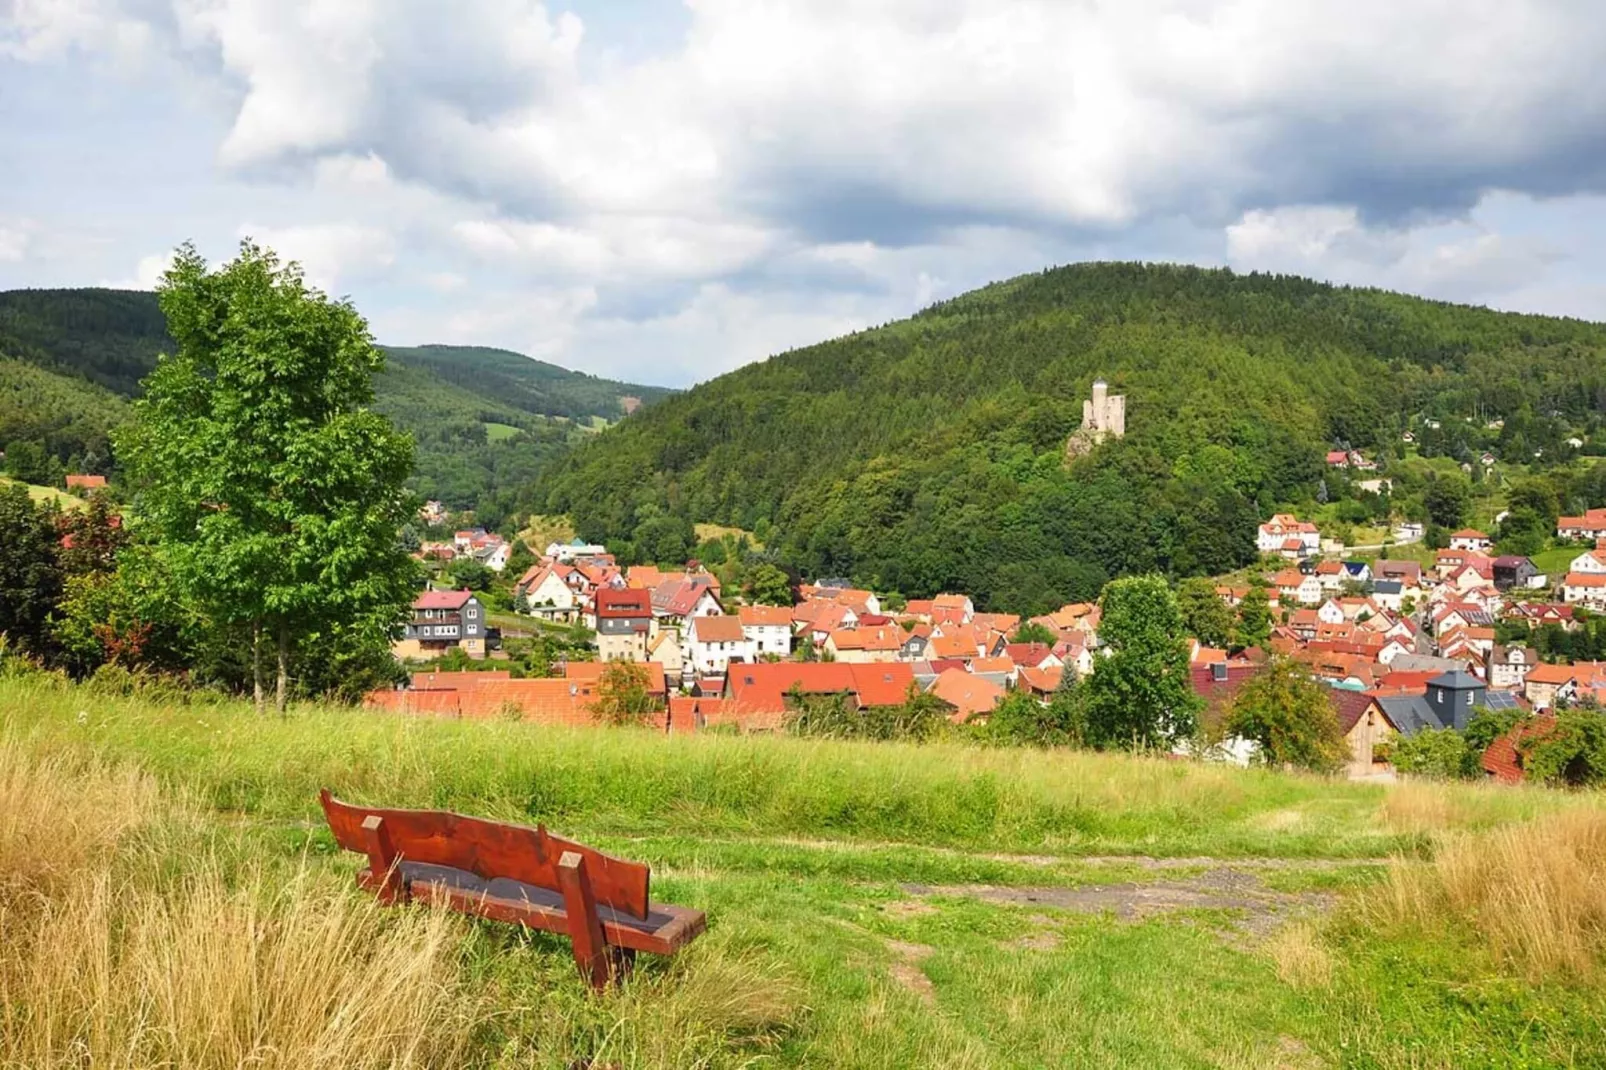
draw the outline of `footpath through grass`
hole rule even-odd
[[[246,1052],[256,1065],[675,1066],[1606,1066],[1606,1003],[1598,967],[1606,930],[1606,892],[1591,899],[1588,864],[1606,865],[1606,818],[1592,797],[1468,787],[1363,785],[1179,762],[1074,754],[725,737],[671,738],[623,730],[557,732],[516,724],[414,720],[316,707],[260,719],[244,704],[190,705],[117,698],[36,678],[0,682],[0,804],[27,797],[39,813],[0,822],[0,1066],[82,1066],[85,1036],[115,1065],[235,1066]],[[653,865],[655,897],[708,910],[710,932],[672,961],[648,959],[624,991],[588,997],[562,939],[420,910],[375,911],[349,884],[359,860],[335,851],[316,806],[323,785],[354,801],[433,807],[534,822]],[[138,965],[206,932],[217,954],[153,1003],[72,994],[69,976],[83,971],[164,992]],[[222,999],[209,1025],[185,984],[273,992],[272,1014]],[[355,1011],[381,994],[360,980],[379,969],[395,979],[390,999],[412,1008],[388,1027]],[[1472,884],[1462,870],[1500,837],[1512,861]],[[71,850],[27,832],[55,822],[74,827]],[[1543,915],[1526,933],[1492,925],[1526,909]],[[315,974],[339,997],[304,1007]],[[1555,948],[1535,961],[1513,947]]]

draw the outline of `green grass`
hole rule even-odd
[[[625,993],[586,997],[561,939],[463,919],[460,980],[498,1009],[476,1033],[471,1065],[769,1066],[922,1067],[1601,1066],[1602,989],[1586,984],[1519,985],[1471,943],[1439,932],[1373,931],[1343,906],[1319,924],[1334,964],[1330,985],[1317,991],[1284,980],[1264,938],[1243,933],[1241,911],[1205,907],[1134,918],[987,897],[985,888],[1067,890],[1193,881],[1231,864],[1249,867],[1272,893],[1347,901],[1377,887],[1383,854],[1429,855],[1445,830],[1487,830],[1598,802],[1594,797],[1465,786],[1401,789],[1161,760],[934,745],[923,747],[716,736],[681,738],[627,730],[558,731],[511,723],[416,720],[312,706],[264,719],[239,702],[178,705],[27,678],[0,682],[0,740],[79,764],[93,758],[137,765],[197,814],[159,864],[181,874],[196,856],[222,857],[225,869],[290,874],[310,866],[316,881],[348,882],[359,861],[334,849],[315,802],[322,785],[354,801],[445,808],[546,826],[653,866],[654,897],[708,910],[710,932],[673,960],[645,959]]]
[[[521,433],[521,428],[507,424],[495,422],[485,422],[484,426],[488,440],[494,443],[509,440]]]
[[[50,487],[32,484],[24,484],[28,489],[30,498],[36,501],[54,501],[63,509],[81,508],[85,505],[84,500],[68,492]],[[0,476],[0,486],[12,485],[19,482],[8,477]]]
[[[1572,561],[1585,551],[1576,547],[1545,550],[1535,554],[1532,559],[1538,570],[1546,576],[1552,585],[1558,584],[1568,571]]]

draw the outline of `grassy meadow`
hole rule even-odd
[[[244,704],[107,696],[40,676],[0,681],[0,1067],[576,1067],[1266,1067],[1606,1066],[1606,811],[1596,796],[1470,786],[1369,785],[1158,760],[936,745],[923,747],[716,736],[668,739],[635,730],[550,731],[513,723],[416,720],[314,706],[260,719]],[[581,986],[564,939],[421,909],[381,910],[351,885],[359,860],[334,849],[315,800],[322,785],[353,801],[452,809],[548,827],[653,866],[655,898],[708,910],[709,932],[672,960],[644,957],[631,982],[598,998]]]

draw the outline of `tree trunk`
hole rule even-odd
[[[287,624],[281,623],[277,631],[277,674],[275,699],[277,711],[282,715],[285,710],[287,702],[289,647],[289,636]]]
[[[265,706],[265,699],[263,681],[261,647],[262,629],[260,621],[253,621],[252,626],[251,651],[253,688],[253,695],[256,712],[260,714],[264,712]]]

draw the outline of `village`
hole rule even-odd
[[[373,691],[366,704],[400,712],[471,718],[510,716],[540,724],[587,724],[605,664],[621,660],[643,666],[663,732],[774,731],[783,728],[799,696],[844,696],[859,710],[901,705],[913,692],[934,696],[955,725],[982,724],[1007,693],[1024,692],[1047,704],[1058,689],[1089,674],[1101,652],[1099,605],[1079,602],[1034,618],[980,611],[962,592],[906,601],[894,611],[875,592],[829,578],[796,586],[790,605],[751,604],[724,590],[717,575],[695,562],[675,571],[641,564],[622,568],[604,546],[577,540],[552,544],[513,584],[515,604],[537,626],[578,626],[595,635],[593,656],[555,664],[552,677],[523,679],[497,668],[497,636],[482,601],[470,590],[431,590],[421,594],[395,654],[417,667],[407,688]],[[1232,612],[1259,598],[1269,613],[1269,634],[1262,644],[1228,647],[1189,641],[1190,683],[1204,701],[1207,735],[1240,687],[1275,657],[1291,659],[1330,688],[1331,704],[1350,749],[1350,778],[1391,778],[1390,740],[1429,728],[1464,730],[1476,709],[1520,709],[1540,713],[1606,696],[1606,662],[1552,664],[1519,637],[1549,626],[1569,632],[1606,607],[1606,509],[1559,520],[1556,539],[1580,544],[1564,577],[1548,578],[1527,557],[1493,555],[1490,535],[1470,528],[1456,531],[1430,561],[1328,557],[1317,525],[1279,513],[1260,525],[1256,538],[1263,564],[1241,583],[1220,582],[1215,593]],[[456,549],[500,570],[509,557],[505,539],[465,530],[454,539]],[[1521,780],[1515,738],[1501,737],[1482,757],[1491,778]],[[470,671],[430,671],[429,661],[456,648],[485,664]],[[1254,745],[1228,739],[1211,749],[1210,756],[1247,763]],[[1524,722],[1514,733],[1542,731],[1543,718]],[[1407,526],[1397,534],[1407,543],[1421,534]]]

